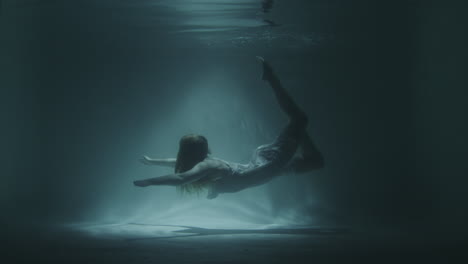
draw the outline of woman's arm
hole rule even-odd
[[[211,165],[211,163],[205,161],[200,163],[199,163],[194,167],[190,170],[182,173],[178,173],[152,178],[141,180],[134,181],[134,185],[140,187],[144,187],[152,185],[162,185],[177,186],[189,183],[197,180],[208,175],[209,171],[210,172],[217,167]]]
[[[143,156],[140,160],[139,158],[140,162],[141,162],[146,165],[156,165],[169,167],[174,168],[176,163],[176,159],[174,158],[158,159],[154,159],[150,158],[147,156]]]

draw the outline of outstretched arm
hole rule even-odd
[[[205,162],[201,162],[194,167],[190,170],[182,173],[178,173],[152,178],[141,180],[134,181],[134,185],[140,187],[144,187],[152,185],[162,185],[177,186],[185,184],[190,183],[208,175],[208,173],[212,171],[213,167],[209,164]]]
[[[156,165],[170,167],[174,168],[176,163],[176,159],[174,158],[158,159],[154,159],[148,157],[148,156],[144,156],[138,160],[141,160],[139,161],[146,165]]]

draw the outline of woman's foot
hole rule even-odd
[[[270,65],[266,62],[264,58],[260,56],[256,56],[256,59],[261,63],[263,67],[262,80],[266,80],[267,81],[272,79],[274,75],[273,72],[273,70]]]

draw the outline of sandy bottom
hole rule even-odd
[[[10,262],[1,263],[19,263],[23,262],[34,263],[453,263],[459,263],[463,259],[467,259],[462,243],[424,243],[425,239],[414,239],[400,235],[372,235],[344,228],[330,228],[306,226],[245,226],[241,228],[212,228],[191,226],[161,225],[143,223],[93,224],[88,223],[31,229],[10,229],[2,247],[5,252],[1,255]]]

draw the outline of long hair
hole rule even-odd
[[[195,134],[190,134],[182,137],[179,142],[179,149],[175,166],[175,173],[182,173],[191,169],[197,164],[202,161],[207,157],[210,152],[208,147],[208,143],[207,139],[203,136]],[[210,183],[210,179],[200,179],[191,183],[178,186],[177,188],[180,192],[185,193],[196,193],[198,194],[205,189],[209,187]]]

